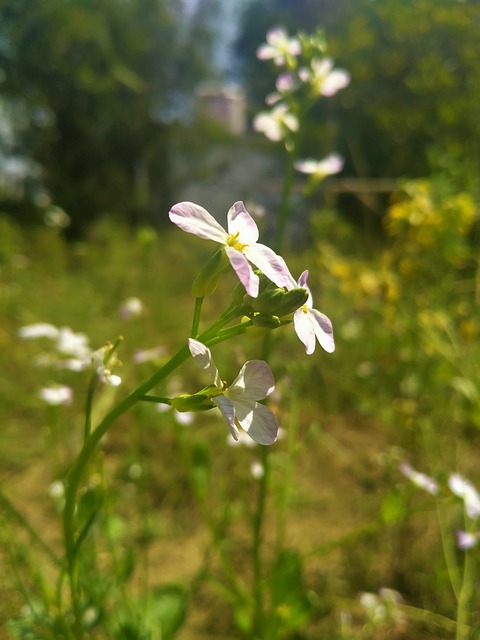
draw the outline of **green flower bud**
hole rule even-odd
[[[282,299],[275,309],[275,313],[280,317],[288,315],[296,311],[306,303],[308,299],[308,291],[303,288],[296,288],[284,293]]]
[[[196,412],[208,410],[215,406],[210,399],[210,395],[201,392],[191,395],[187,394],[183,394],[172,399],[171,404],[173,408],[180,412],[185,412],[189,411]]]
[[[275,315],[269,315],[261,313],[256,313],[252,315],[251,319],[254,325],[262,328],[271,329],[277,328],[281,323],[280,318]]]
[[[205,266],[193,282],[191,292],[194,297],[199,298],[213,294],[217,287],[220,278],[223,272],[227,270],[229,265],[228,260],[222,247],[212,255]]]

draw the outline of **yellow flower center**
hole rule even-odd
[[[308,314],[308,308],[306,303],[302,305],[301,310],[302,310],[304,314]]]
[[[227,246],[229,246],[240,252],[243,252],[244,250],[248,245],[249,244],[239,242],[238,239],[240,232],[235,233],[237,234],[230,234],[227,239]]]

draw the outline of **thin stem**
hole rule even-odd
[[[473,596],[475,581],[475,573],[476,564],[474,556],[474,551],[466,549],[465,554],[465,559],[462,583],[457,603],[457,616],[455,640],[467,640],[469,633],[470,604]]]
[[[270,468],[267,447],[262,446],[260,449],[263,474],[259,481],[259,485],[256,510],[253,519],[253,536],[252,565],[254,582],[253,586],[254,602],[254,608],[253,629],[255,638],[262,638],[264,627],[264,606],[262,568],[262,546],[263,528],[265,517],[266,498],[268,490],[270,475]]]
[[[171,405],[173,401],[169,398],[161,396],[155,396],[150,394],[139,397],[139,400],[147,402],[150,402],[158,404],[164,404]]]
[[[90,435],[91,431],[91,420],[94,394],[96,389],[97,381],[97,377],[95,374],[91,379],[88,388],[86,401],[85,408],[85,416],[84,437],[84,441],[86,441]]]
[[[201,314],[202,307],[204,298],[202,297],[197,297],[195,300],[194,314],[192,324],[191,333],[191,337],[196,338],[198,332]]]
[[[63,515],[63,526],[66,556],[66,563],[70,586],[70,592],[75,615],[74,627],[76,636],[79,640],[83,639],[83,631],[81,627],[81,619],[80,598],[78,580],[78,565],[77,560],[80,547],[79,540],[75,538],[75,508],[77,492],[84,472],[101,439],[118,418],[131,408],[146,395],[149,391],[163,380],[190,356],[188,345],[184,345],[169,361],[150,378],[134,390],[108,413],[93,432],[92,431],[85,441],[82,449],[68,475],[65,496],[65,505]],[[238,315],[238,306],[232,303],[212,326],[199,336],[199,339],[205,343],[216,335],[218,331],[232,319]]]

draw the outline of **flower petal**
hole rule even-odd
[[[307,354],[310,355],[315,352],[315,331],[308,311],[306,312],[301,308],[294,313],[293,319],[295,331],[301,342],[305,345]]]
[[[253,219],[246,209],[243,202],[238,201],[229,209],[227,216],[229,234],[234,235],[238,233],[239,238],[239,242],[251,244],[257,242],[259,236],[258,227]]]
[[[243,285],[248,295],[255,298],[258,296],[259,288],[259,277],[253,271],[244,254],[232,247],[226,246],[225,251],[229,260],[240,281]]]
[[[221,387],[221,383],[218,371],[214,362],[209,348],[199,341],[189,337],[188,342],[188,346],[190,351],[198,366],[209,374],[214,383],[217,387]]]
[[[315,334],[322,348],[329,353],[332,353],[335,349],[332,324],[328,317],[315,309],[310,309],[309,314],[312,319],[312,323]]]
[[[237,377],[227,390],[226,395],[234,402],[238,399],[249,399],[254,401],[263,399],[273,391],[275,386],[275,381],[269,365],[264,360],[252,360],[245,363],[241,369]]]
[[[170,220],[180,228],[201,238],[215,241],[225,245],[228,237],[226,232],[210,213],[200,206],[190,202],[182,202],[173,206],[169,213]]]
[[[236,400],[234,404],[236,415],[236,419],[244,431],[256,442],[260,444],[267,445],[273,444],[277,440],[278,424],[276,417],[270,409],[264,405],[257,402],[252,403],[245,400]]]
[[[283,258],[275,253],[272,249],[260,243],[255,244],[244,248],[244,255],[273,282],[280,287],[288,287],[291,283],[291,277],[287,266]]]
[[[239,441],[239,432],[237,427],[235,423],[235,410],[234,406],[230,400],[224,396],[217,396],[211,399],[218,407],[222,413],[225,420],[229,428],[231,434],[235,441]]]

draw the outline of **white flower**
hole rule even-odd
[[[293,318],[295,331],[297,335],[306,348],[306,353],[309,355],[315,352],[316,339],[324,350],[330,353],[334,351],[335,347],[332,324],[328,317],[319,311],[313,308],[313,302],[310,290],[307,284],[308,272],[306,269],[300,276],[298,283],[290,276],[291,280],[287,288],[290,290],[297,287],[306,289],[308,293],[308,297],[307,302],[295,312]]]
[[[227,256],[240,281],[249,295],[257,298],[259,287],[259,276],[254,273],[249,261],[255,265],[271,280],[279,287],[286,286],[289,280],[289,272],[284,260],[268,247],[257,242],[259,234],[257,225],[244,206],[243,202],[235,202],[228,212],[227,219],[228,232],[217,222],[213,216],[202,207],[190,202],[182,202],[173,206],[169,213],[170,220],[180,228],[201,238],[215,241],[223,245]]]
[[[54,406],[66,405],[71,404],[73,395],[72,389],[65,385],[53,385],[53,386],[42,388],[39,392],[39,397],[49,405]]]
[[[399,468],[402,474],[406,477],[416,486],[424,490],[432,495],[437,495],[439,492],[439,487],[435,480],[423,473],[419,472],[412,468],[409,464],[404,462],[405,463],[401,463]]]
[[[55,326],[49,323],[36,323],[28,325],[19,328],[17,334],[18,336],[24,339],[33,339],[45,337],[53,340],[57,339],[59,333],[59,329]]]
[[[78,333],[72,331],[71,327],[61,327],[56,342],[56,349],[60,354],[73,356],[77,358],[86,358],[90,353],[90,348],[88,345],[88,337],[83,333],[78,332]]]
[[[478,542],[479,538],[479,532],[472,533],[461,530],[456,532],[457,544],[458,548],[465,551],[470,549],[476,546]]]
[[[316,179],[321,179],[328,175],[332,175],[339,172],[343,169],[344,161],[342,157],[335,153],[331,153],[323,159],[319,161],[312,159],[297,160],[294,164],[296,170],[302,173],[313,175]]]
[[[285,63],[289,56],[298,56],[301,52],[301,44],[298,38],[294,37],[290,38],[284,28],[280,27],[276,27],[269,30],[266,35],[267,44],[262,44],[257,50],[257,57],[262,60],[273,59],[275,64],[279,66]]]
[[[239,426],[257,443],[267,445],[272,444],[277,439],[278,425],[277,420],[271,409],[257,402],[269,395],[274,390],[274,380],[272,372],[268,364],[260,360],[253,360],[245,363],[233,383],[228,387],[221,380],[210,351],[205,345],[198,341],[190,338],[188,344],[190,351],[200,368],[208,373],[219,393],[213,394],[211,399],[221,411],[234,439],[239,440]]]
[[[303,68],[299,70],[299,76],[302,81],[311,85],[313,93],[329,97],[334,95],[341,89],[347,86],[350,81],[350,76],[347,71],[340,69],[333,69],[333,59],[326,57],[321,59],[315,58],[311,61],[311,69]]]
[[[457,496],[463,499],[467,515],[472,519],[477,519],[480,515],[480,496],[474,486],[461,475],[457,473],[454,473],[449,476],[448,485],[451,491]]]
[[[141,300],[137,297],[134,296],[127,299],[120,305],[119,309],[119,313],[122,319],[129,320],[133,318],[138,317],[142,315],[144,311],[144,306]]]
[[[253,462],[250,466],[250,472],[254,479],[260,479],[264,476],[265,472],[264,466],[259,462],[257,461]]]
[[[121,383],[121,377],[112,373],[111,368],[116,365],[121,364],[118,360],[115,354],[111,354],[107,362],[104,361],[111,349],[111,345],[107,345],[89,354],[85,362],[85,367],[90,367],[95,368],[99,381],[108,384],[113,387],[118,387]]]
[[[298,118],[288,110],[287,104],[282,103],[275,106],[270,112],[260,112],[254,117],[253,126],[255,130],[264,134],[269,139],[276,142],[284,139],[289,133],[298,131],[299,127]]]

